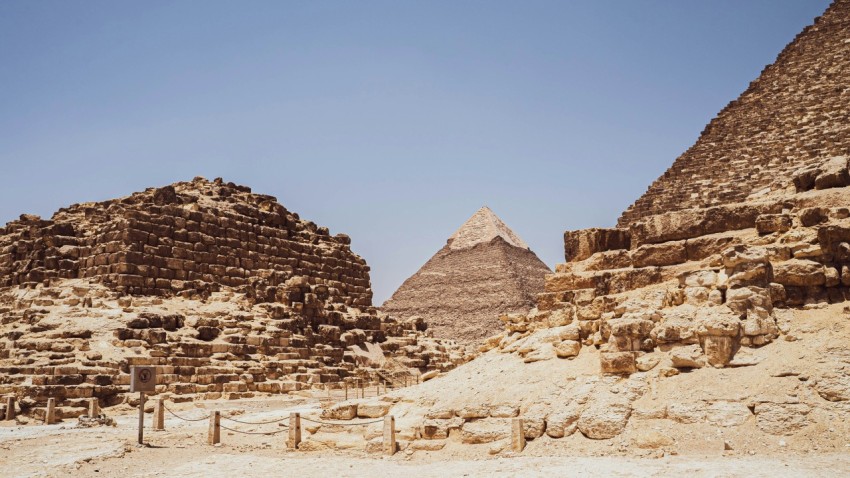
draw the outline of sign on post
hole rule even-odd
[[[131,366],[130,392],[139,392],[139,420],[138,443],[143,445],[144,412],[145,400],[145,392],[155,392],[156,382],[156,368],[152,366]]]
[[[132,366],[131,371],[130,392],[154,392],[156,385],[156,368],[152,366]]]

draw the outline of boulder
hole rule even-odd
[[[809,207],[801,210],[799,214],[801,224],[806,227],[811,227],[828,221],[829,217],[829,209],[820,207]]]
[[[357,416],[358,408],[358,404],[346,402],[342,402],[322,411],[321,418],[335,420],[349,420],[353,419]]]
[[[727,427],[738,426],[743,424],[752,416],[752,412],[744,403],[733,401],[717,401],[706,405],[705,410],[706,420],[711,424],[718,426]]]
[[[825,374],[818,379],[814,385],[815,389],[820,396],[825,399],[833,402],[846,401],[850,400],[850,376],[840,373],[831,373]]]

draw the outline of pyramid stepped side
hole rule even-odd
[[[536,294],[542,291],[544,276],[552,271],[528,248],[524,242],[487,208],[482,208],[449,239],[447,244],[402,285],[382,307],[382,311],[401,318],[422,317],[435,337],[457,340],[464,343],[475,343],[501,330],[500,315],[525,312],[533,307]]]
[[[623,227],[644,217],[676,210],[741,202],[751,195],[793,189],[792,174],[805,165],[817,166],[828,158],[850,154],[850,85],[847,81],[850,71],[850,0],[838,0],[812,25],[803,30],[738,98],[730,103],[707,126],[695,144],[677,159],[619,219],[619,226]]]
[[[564,236],[565,261],[545,278],[545,288],[531,312],[504,317],[504,331],[486,340],[478,358],[421,388],[407,391],[391,413],[418,420],[423,439],[444,439],[459,428],[462,443],[493,442],[492,451],[513,432],[507,417],[522,417],[525,439],[572,437],[562,446],[607,455],[619,443],[621,452],[640,455],[648,451],[697,451],[752,453],[753,444],[766,443],[765,452],[777,454],[843,449],[850,425],[843,419],[850,405],[850,330],[847,326],[850,296],[850,171],[846,155],[848,98],[845,62],[850,61],[850,0],[837,0],[814,26],[806,29],[740,101],[747,107],[732,105],[709,127],[705,137],[666,174],[621,220],[619,228],[567,231]],[[749,195],[774,179],[794,183],[765,194]],[[713,443],[692,441],[713,434],[719,438]],[[775,162],[777,147],[786,154]],[[555,446],[546,439],[541,446]]]
[[[372,307],[368,265],[350,250],[348,235],[331,236],[328,231],[287,211],[270,196],[252,194],[247,187],[199,178],[190,182],[149,190],[122,199],[77,205],[59,211],[48,221],[27,215],[0,230],[0,369],[0,394],[15,393],[28,414],[42,414],[49,398],[56,399],[60,417],[69,418],[84,413],[87,398],[98,397],[104,407],[128,402],[129,366],[157,365],[160,377],[156,392],[174,400],[233,398],[282,393],[358,379],[377,380],[372,344],[379,344],[389,359],[420,372],[451,369],[463,359],[450,348],[421,334],[422,322],[394,320]]]

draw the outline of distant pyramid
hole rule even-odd
[[[383,312],[403,318],[418,316],[424,318],[436,337],[443,337],[470,343],[502,331],[502,325],[498,319],[502,313],[526,312],[534,306],[536,295],[543,291],[544,275],[552,272],[528,247],[526,243],[486,206],[480,209],[455,232],[443,247],[412,276],[408,278],[382,307]]]

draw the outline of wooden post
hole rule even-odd
[[[385,416],[383,426],[383,451],[384,455],[391,456],[395,453],[396,449],[395,424],[394,416],[391,415]]]
[[[220,443],[220,411],[213,411],[210,417],[210,422],[208,432],[208,444],[213,445]]]
[[[344,383],[345,396],[345,400],[348,400],[348,383],[346,380]]]
[[[45,412],[44,423],[48,425],[55,423],[55,398],[48,398],[46,410]]]
[[[512,441],[511,439],[512,450],[515,452],[521,452],[525,449],[526,442],[524,430],[524,422],[522,418],[513,418],[512,423]]]
[[[99,403],[97,398],[90,398],[89,401],[88,414],[89,418],[93,418],[99,416],[100,412]]]
[[[15,417],[15,396],[6,396],[6,409],[5,420],[13,420]]]
[[[144,415],[145,396],[144,392],[140,392],[139,407],[139,420],[138,427],[139,425],[138,434],[138,444],[143,444]],[[92,406],[96,406],[96,401],[94,404],[90,403],[90,414]],[[89,417],[92,418],[92,416]]]
[[[164,398],[158,398],[154,413],[154,430],[160,431],[165,430],[164,423]]]
[[[292,449],[297,449],[301,441],[301,431],[300,414],[296,412],[291,412],[289,420],[289,431],[287,443],[287,448]]]

